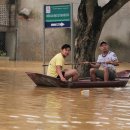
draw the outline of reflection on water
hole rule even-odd
[[[82,93],[85,89],[51,88],[37,88],[33,82],[29,78],[25,73],[26,71],[37,72],[42,73],[43,69],[42,67],[42,63],[38,62],[18,62],[4,61],[0,61],[0,130],[88,130],[130,130],[130,83],[128,83],[126,88],[109,88],[103,89],[99,88],[97,89],[87,89],[88,95],[86,96]],[[130,64],[125,65],[121,65],[117,70],[125,69],[130,69]]]

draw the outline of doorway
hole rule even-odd
[[[6,33],[4,32],[0,32],[0,56],[6,56],[7,55],[6,46],[6,39],[5,41],[6,37]]]

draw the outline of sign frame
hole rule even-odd
[[[54,5],[44,5],[44,16],[45,22],[44,20],[45,24],[45,28],[67,28],[71,26],[71,5],[69,4],[56,4]]]
[[[71,59],[72,67],[73,69],[74,57],[74,31],[73,26],[74,28],[73,23],[73,4],[71,3],[67,4],[69,3],[65,4],[52,4],[55,5],[70,5],[70,27],[59,27],[60,28],[70,28],[71,30]],[[43,50],[43,64],[45,64],[46,59],[45,58],[45,47],[46,49],[45,42],[45,29],[47,29],[45,26],[45,6],[46,6],[44,3],[43,8],[43,20],[42,18],[43,22],[42,20],[43,26],[43,45],[42,43],[43,47],[42,46]],[[45,75],[46,70],[44,65],[43,67],[43,72]],[[57,27],[52,27],[56,29],[57,28],[59,28]],[[48,29],[50,28],[49,26]]]

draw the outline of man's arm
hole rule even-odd
[[[59,76],[62,82],[63,81],[67,81],[64,77],[62,73],[62,70],[60,65],[57,65],[56,67],[56,71]]]
[[[114,60],[116,61],[107,61],[106,64],[111,64],[115,66],[119,66],[119,64],[118,60]]]
[[[100,64],[98,63],[94,64],[90,63],[91,67],[94,68],[99,68],[100,66]]]
[[[111,59],[111,60],[106,62],[106,64],[111,64],[115,66],[119,66],[119,62],[117,57],[115,53],[114,52],[110,53],[112,54]]]

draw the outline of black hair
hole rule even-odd
[[[64,49],[70,48],[71,51],[71,46],[69,44],[65,44],[61,47],[62,51]]]

